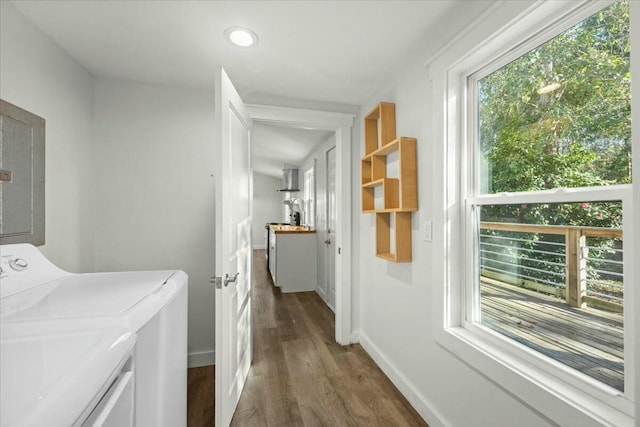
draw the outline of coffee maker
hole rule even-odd
[[[301,222],[301,218],[300,213],[295,211],[291,213],[291,224],[293,225],[300,226]]]

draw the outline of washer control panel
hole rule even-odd
[[[47,260],[45,256],[35,246],[28,244],[11,244],[7,245],[0,245],[0,299],[40,285],[63,275],[67,273],[57,267]]]
[[[27,261],[25,259],[21,258],[16,258],[14,259],[10,259],[9,261],[9,265],[13,270],[18,271],[22,271],[26,269],[27,269],[28,265]]]
[[[26,259],[20,257],[16,257],[9,255],[0,257],[0,278],[6,278],[10,275],[15,272],[23,272],[30,266]]]

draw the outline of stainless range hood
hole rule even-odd
[[[297,168],[284,168],[283,171],[283,188],[277,191],[286,192],[295,192],[300,191],[299,188],[298,172],[299,172]]]

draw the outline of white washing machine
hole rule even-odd
[[[72,274],[59,269],[45,258],[36,247],[26,244],[0,246],[0,322],[4,326],[54,321],[80,325],[101,319],[107,322],[119,322],[122,327],[136,335],[133,361],[135,384],[135,426],[140,427],[186,427],[187,317],[187,275],[181,271],[162,271]]]
[[[134,427],[134,409],[133,351],[136,335],[111,321],[70,322],[53,320],[44,322],[0,323],[0,425],[8,427],[26,427],[33,426],[66,427],[74,426],[89,427]]]

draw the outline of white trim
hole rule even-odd
[[[301,128],[331,130],[335,132],[336,158],[336,190],[337,210],[336,243],[338,250],[335,261],[336,287],[335,334],[336,342],[342,345],[350,344],[352,335],[351,316],[352,309],[351,298],[351,266],[352,262],[351,255],[351,153],[352,137],[351,133],[354,123],[355,114],[309,110],[284,107],[251,104],[247,106],[254,123],[282,125],[297,128]]]
[[[507,0],[499,0],[494,2],[494,3],[471,22],[461,31],[449,40],[426,60],[424,64],[424,68],[429,68],[430,64],[450,50],[450,48],[458,43],[466,36],[480,23],[496,12],[495,11],[504,6]]]
[[[444,427],[451,426],[451,423],[446,421],[443,415],[435,410],[436,406],[422,395],[417,387],[413,385],[381,351],[366,334],[359,332],[357,337],[360,341],[360,344],[366,352],[387,376],[424,420],[432,427]]]
[[[632,153],[634,153],[632,169],[632,180],[635,184],[632,190],[631,199],[637,204],[640,198],[640,149],[640,55],[634,53],[631,57],[632,113]],[[629,254],[629,259],[637,260],[639,255],[640,229],[640,207],[636,206],[631,214],[635,225],[632,235],[627,230],[623,230],[626,236],[630,236],[624,250]],[[634,303],[636,310],[624,319],[636,326],[636,336],[640,331],[640,316],[637,311],[640,306],[640,290],[632,286],[629,294],[625,288],[625,297]],[[640,40],[640,2],[630,0],[630,22],[631,40]],[[640,373],[635,365],[628,382],[633,382],[636,391],[635,405],[636,423],[640,423]],[[637,284],[640,279],[640,265],[632,262],[632,268],[624,273],[631,284]],[[625,348],[633,348],[636,359],[640,357],[640,339],[636,338],[634,343],[625,342]]]
[[[352,309],[351,298],[351,207],[351,127],[344,126],[336,130],[336,193],[337,207],[336,242],[337,251],[335,264],[336,286],[335,310],[336,318],[336,341],[343,345],[351,344],[352,323],[351,314]]]
[[[246,104],[247,107],[254,121],[262,124],[267,124],[286,125],[291,127],[330,130],[335,130],[341,127],[352,127],[355,115],[353,114],[302,109],[285,107],[263,105],[251,104]]]
[[[193,368],[205,366],[215,365],[215,350],[210,350],[206,351],[193,352],[188,354],[188,362],[187,364],[188,368]]]
[[[304,213],[304,225],[309,226],[316,230],[317,204],[316,177],[317,161],[314,157],[310,163],[310,164],[302,168],[303,172],[303,198],[305,202]],[[310,174],[313,182],[313,188],[310,188],[310,194],[306,194],[309,177]],[[313,207],[313,215],[309,215],[310,208],[311,204]],[[318,277],[317,272],[317,262],[316,265],[316,278]],[[308,204],[309,199],[313,202]]]
[[[538,26],[539,31],[533,33],[525,28],[525,32],[532,35],[524,37],[520,36],[516,39],[521,41],[506,49],[501,49],[493,60],[481,60],[482,65],[478,70],[473,72],[472,78],[476,81],[480,80],[500,68],[558,35],[568,29],[617,1],[618,0],[603,0],[583,1],[575,1],[548,6],[540,3],[532,8],[530,13],[521,19],[525,25],[535,19],[544,24]]]
[[[324,290],[325,289],[320,288],[317,282],[316,284],[315,291],[326,304],[328,305],[326,298],[326,294]]]
[[[476,205],[518,204],[525,203],[563,203],[620,200],[631,192],[631,185],[626,184],[616,185],[593,187],[571,188],[564,188],[549,190],[545,190],[526,192],[503,193],[495,194],[483,194],[474,196],[470,196],[465,199],[470,203]]]
[[[590,426],[627,427],[634,426],[633,418],[609,407],[597,399],[588,396],[558,380],[547,372],[536,368],[509,353],[493,347],[488,347],[485,341],[465,328],[453,327],[446,330],[437,340],[440,345],[473,369],[482,373],[487,379],[508,392],[514,398],[551,424],[586,427]]]

